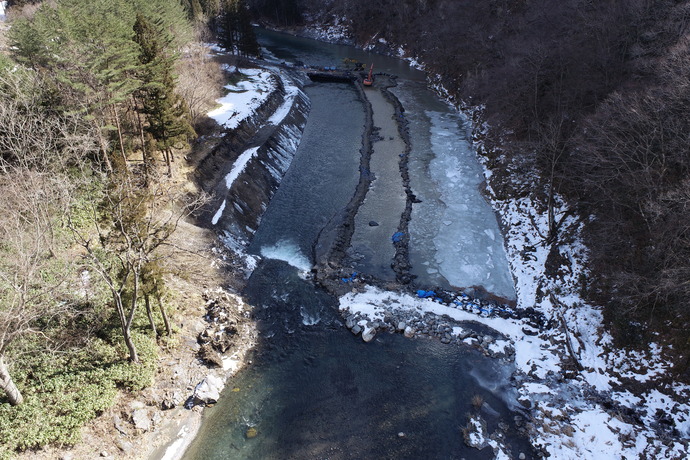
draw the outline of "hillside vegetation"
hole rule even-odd
[[[174,344],[174,290],[164,282],[169,272],[176,271],[171,240],[180,223],[205,203],[205,197],[195,191],[185,176],[182,158],[221,90],[223,75],[200,40],[209,36],[208,19],[222,13],[226,30],[243,43],[228,42],[228,52],[247,54],[254,50],[250,35],[234,30],[247,24],[246,7],[239,1],[185,4],[163,0],[63,0],[56,2],[10,0],[0,42],[0,89],[0,194],[4,207],[0,220],[0,458],[11,457],[15,452],[50,445],[72,445],[79,440],[81,427],[113,404],[119,392],[138,391],[153,383],[159,349]]]
[[[368,1],[252,0],[253,9],[267,21],[282,26],[300,24],[304,17],[317,24],[346,17],[356,43],[381,47],[379,39],[404,48],[408,55],[417,58],[458,103],[483,107],[482,118],[492,127],[486,143],[498,178],[519,180],[496,180],[492,187],[503,196],[530,196],[549,213],[555,196],[564,197],[571,212],[584,218],[590,255],[591,275],[582,281],[582,290],[591,302],[604,306],[610,328],[622,344],[641,346],[657,334],[674,344],[680,369],[687,374],[690,348],[687,332],[690,315],[686,305],[690,288],[690,238],[687,215],[690,203],[688,138],[690,131],[690,82],[687,71],[690,57],[690,2],[665,0],[615,0],[610,2],[525,0],[395,0]],[[559,220],[552,216],[545,244],[557,249],[560,234]]]

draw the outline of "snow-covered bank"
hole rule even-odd
[[[534,401],[533,414],[536,428],[533,435],[534,443],[541,446],[555,458],[688,458],[690,435],[690,386],[669,382],[668,376],[672,371],[672,365],[664,360],[663,349],[657,344],[652,344],[644,351],[614,348],[611,336],[604,329],[601,308],[586,303],[580,295],[581,279],[588,276],[587,250],[581,239],[582,223],[575,216],[566,217],[567,205],[560,199],[556,208],[556,219],[564,218],[558,243],[547,244],[548,220],[544,207],[530,197],[499,199],[491,186],[493,172],[488,165],[487,155],[479,155],[484,166],[492,205],[502,219],[506,249],[516,283],[518,307],[535,307],[552,326],[538,334],[543,345],[534,350],[546,362],[553,360],[546,373],[538,379],[525,380],[520,390],[524,396],[531,395]],[[478,126],[474,133],[479,153],[501,156],[501,152],[485,152],[482,142],[487,126]],[[553,259],[561,261],[554,270]],[[551,271],[547,275],[547,264],[551,264]],[[510,177],[514,181],[521,181],[519,177]]]
[[[300,76],[274,66],[257,63],[262,68],[240,69],[227,67],[232,78],[241,80],[225,87],[231,92],[217,101],[221,106],[207,114],[232,134],[228,135],[201,159],[197,172],[204,187],[215,195],[214,208],[208,219],[222,234],[227,246],[241,254],[258,227],[261,217],[287,170],[297,149],[309,109],[309,100],[301,89]]]
[[[581,223],[576,217],[566,217],[560,229],[561,237],[556,245],[546,244],[547,218],[543,204],[535,201],[531,196],[498,200],[490,184],[497,171],[492,171],[487,160],[480,154],[493,208],[500,217],[505,234],[505,247],[516,285],[518,308],[535,308],[545,319],[545,327],[528,335],[515,328],[521,324],[513,319],[488,318],[472,315],[474,319],[506,335],[516,348],[515,359],[521,369],[516,377],[522,400],[530,404],[533,417],[532,442],[556,459],[603,458],[690,458],[688,446],[690,423],[690,387],[672,381],[673,367],[665,361],[663,347],[652,343],[646,351],[615,349],[610,335],[604,330],[601,309],[595,305],[589,305],[580,297],[581,278],[588,276],[587,251],[580,237]],[[467,321],[469,313],[446,306],[427,306],[435,302],[392,293],[378,292],[359,286],[359,293],[346,296],[340,302],[350,311],[358,311],[372,323],[402,310],[441,314],[458,321]],[[372,36],[368,49],[384,49],[422,67],[400,47]],[[475,126],[477,149],[482,153],[482,126]],[[557,220],[565,216],[567,208],[561,201],[557,207]],[[442,85],[431,85],[437,92],[453,102]],[[512,176],[501,180],[519,181],[528,179]],[[328,40],[329,33],[323,32],[320,38]],[[526,184],[525,189],[533,188],[533,184]],[[431,76],[430,81],[441,81]]]
[[[253,115],[276,88],[274,77],[271,73],[262,69],[231,69],[226,66],[226,70],[231,71],[234,78],[240,79],[236,84],[230,84],[223,87],[229,92],[224,96],[216,101],[220,106],[206,114],[226,129],[236,129],[243,120]]]

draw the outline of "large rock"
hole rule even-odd
[[[367,326],[362,333],[362,339],[366,342],[370,342],[375,337],[376,333],[376,328],[372,326]]]
[[[202,345],[199,351],[199,357],[210,366],[220,367],[224,366],[220,355],[213,347],[210,343],[205,343],[207,344]]]
[[[410,326],[406,326],[404,330],[404,335],[405,337],[410,338],[414,336],[415,334],[415,330],[414,328]]]
[[[209,374],[199,386],[196,391],[195,396],[196,399],[206,404],[213,404],[217,402],[220,396],[220,393],[224,385],[222,380],[219,377]]]
[[[134,424],[135,428],[144,431],[149,431],[151,428],[151,419],[148,410],[144,408],[139,409],[135,409],[132,413],[132,423]]]

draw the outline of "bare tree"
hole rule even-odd
[[[12,70],[0,71],[0,145],[0,172],[8,174],[18,167],[45,171],[51,168],[61,172],[68,165],[75,166],[86,156],[97,151],[92,129],[81,117],[62,113],[50,107],[45,89],[48,85],[39,74],[28,69],[18,67]]]
[[[56,225],[56,221],[66,209],[67,195],[63,183],[54,176],[25,169],[16,169],[10,174],[0,174],[0,195],[3,201],[3,211],[0,216],[0,389],[4,390],[13,405],[21,404],[24,399],[12,379],[8,367],[8,350],[18,339],[31,334],[42,334],[48,319],[67,311],[67,307],[61,305],[56,301],[69,276],[70,270],[64,268],[68,261],[57,259],[55,250],[56,238],[53,229]]]
[[[177,64],[178,78],[176,91],[186,102],[192,118],[192,122],[195,126],[207,111],[215,105],[215,101],[220,95],[220,90],[223,86],[224,80],[219,64],[209,57],[208,49],[200,43],[196,43],[189,46]]]
[[[132,340],[131,330],[136,315],[146,268],[164,256],[157,250],[167,243],[181,219],[187,217],[205,202],[204,198],[189,199],[167,182],[157,182],[149,187],[143,187],[135,182],[136,177],[130,174],[123,174],[119,177],[113,177],[104,191],[99,203],[91,203],[81,212],[88,214],[94,229],[92,233],[70,222],[70,227],[79,245],[83,248],[92,268],[98,273],[107,286],[112,296],[113,304],[119,320],[124,341],[128,349],[130,362],[139,362],[137,350]]]
[[[18,67],[11,70],[0,71],[0,197],[3,203],[3,211],[0,215],[0,388],[5,391],[11,404],[20,404],[23,399],[9,372],[10,350],[27,335],[42,334],[49,319],[67,311],[66,303],[56,302],[70,275],[67,260],[61,259],[62,250],[60,232],[56,231],[73,195],[74,181],[63,172],[78,165],[80,159],[92,151],[92,144],[77,118],[62,115],[46,107],[42,80],[35,72]]]

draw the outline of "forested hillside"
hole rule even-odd
[[[346,18],[356,43],[385,49],[385,43],[403,47],[406,53],[420,61],[458,103],[483,107],[482,117],[492,128],[486,141],[496,171],[521,180],[503,180],[498,192],[514,196],[530,195],[542,203],[547,213],[555,194],[564,198],[570,210],[585,221],[592,274],[582,281],[582,290],[590,300],[603,306],[611,328],[625,345],[642,344],[656,332],[673,342],[687,373],[686,355],[690,350],[687,333],[690,314],[686,306],[690,287],[690,238],[687,215],[690,197],[688,137],[690,130],[689,32],[690,2],[663,0],[617,0],[613,2],[524,0],[427,0],[319,2],[307,0],[251,1],[256,13],[267,21],[284,27],[307,19],[316,24]],[[561,237],[557,218],[553,218],[546,240],[556,248]]]
[[[158,349],[173,344],[175,295],[166,284],[166,276],[177,267],[170,241],[180,222],[204,204],[205,198],[188,186],[182,159],[222,86],[222,73],[200,41],[209,37],[208,20],[222,14],[228,24],[225,29],[244,42],[227,44],[229,52],[247,54],[252,42],[237,28],[249,22],[241,2],[181,3],[164,0],[67,0],[48,2],[10,0],[7,4],[7,21],[0,26],[0,196],[4,205],[0,220],[0,458],[11,456],[13,452],[49,445],[71,445],[79,440],[81,426],[112,405],[118,391],[137,391],[150,385],[156,372]]]

